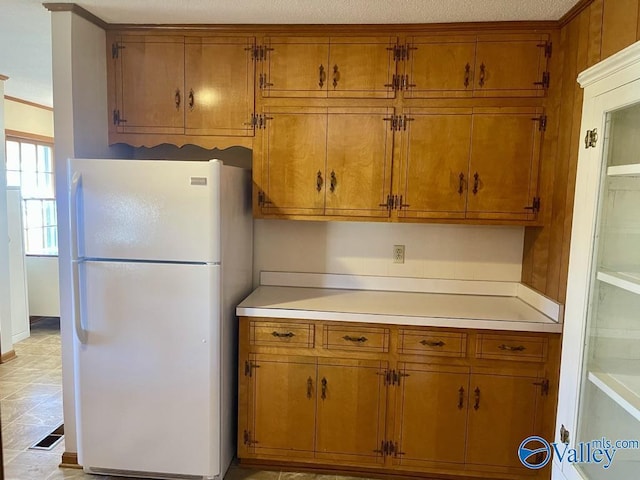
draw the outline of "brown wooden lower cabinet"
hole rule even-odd
[[[240,322],[239,371],[239,413],[238,456],[241,463],[313,468],[334,471],[407,475],[438,478],[446,474],[468,479],[549,479],[550,465],[537,471],[523,467],[517,456],[518,446],[527,436],[536,435],[551,439],[554,419],[549,413],[555,410],[560,335],[555,334],[379,325],[303,320],[281,320],[243,317]],[[338,351],[325,339],[334,337],[340,331],[345,343]],[[302,331],[305,341],[295,341]],[[374,335],[379,329],[384,335]]]

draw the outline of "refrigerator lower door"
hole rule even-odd
[[[201,264],[162,264],[95,261],[80,263],[81,327],[86,332],[84,344],[76,334],[76,396],[78,421],[79,461],[86,471],[153,478],[211,478],[220,474],[219,401],[220,350],[219,341],[220,310],[219,306],[220,266]]]

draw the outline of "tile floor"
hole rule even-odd
[[[0,410],[1,414],[5,480],[78,480],[82,479],[107,480],[119,478],[85,474],[81,470],[58,467],[64,448],[64,439],[50,451],[29,450],[30,446],[39,441],[63,422],[62,402],[59,319],[55,318],[44,318],[31,325],[31,337],[14,345],[17,358],[0,366]],[[357,480],[333,475],[319,475],[302,473],[253,470],[232,466],[224,480]]]

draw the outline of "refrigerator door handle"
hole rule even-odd
[[[80,283],[78,237],[78,209],[77,204],[78,196],[78,192],[82,185],[82,176],[79,172],[75,172],[70,182],[69,195],[69,219],[71,254],[72,274],[72,286],[73,308],[74,325],[76,334],[78,339],[81,343],[86,343],[87,337],[87,333],[82,326],[82,311],[80,293]]]

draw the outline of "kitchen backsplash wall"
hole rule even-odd
[[[513,281],[520,282],[524,232],[523,227],[345,222],[315,222],[280,220],[254,220],[254,285],[258,284],[260,271],[285,271],[432,278]],[[405,264],[394,264],[392,259],[393,245],[405,245]]]

